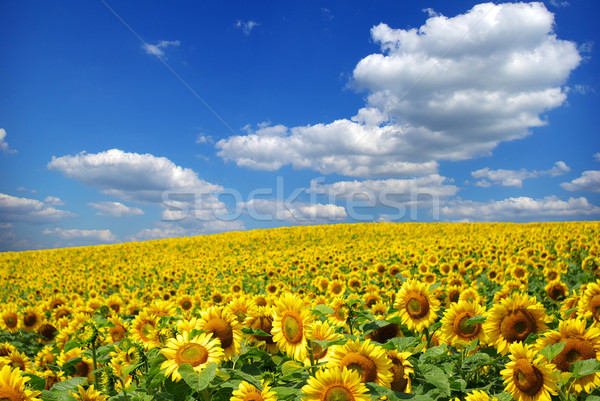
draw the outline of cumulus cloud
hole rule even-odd
[[[238,29],[241,29],[243,33],[247,36],[249,36],[252,31],[255,27],[259,26],[260,24],[256,22],[251,20],[247,21],[238,20],[235,25]]]
[[[600,152],[594,154],[594,159],[595,157],[596,161],[600,161]]]
[[[565,182],[559,185],[563,188],[568,191],[593,192],[600,192],[600,170],[589,170],[583,172],[581,176],[569,182]]]
[[[536,178],[540,176],[548,175],[553,177],[565,174],[571,170],[563,161],[557,161],[551,169],[538,171],[539,170],[530,171],[526,169],[514,170],[501,169],[493,170],[486,168],[481,169],[471,172],[472,177],[479,179],[475,184],[476,186],[485,187],[489,187],[493,184],[508,187],[522,187],[523,180],[530,178]]]
[[[77,215],[70,212],[54,208],[53,205],[33,199],[17,197],[5,194],[0,194],[0,222],[26,222],[34,224],[43,224],[54,223],[70,217],[76,217]]]
[[[74,179],[80,183],[100,189],[103,194],[113,196],[126,201],[133,201],[145,203],[160,203],[163,199],[163,193],[167,191],[183,194],[206,194],[221,190],[221,186],[212,184],[200,179],[193,170],[175,165],[172,161],[164,157],[159,157],[149,154],[128,153],[118,149],[113,149],[95,154],[89,154],[82,152],[76,155],[69,155],[58,157],[53,156],[47,166],[50,170],[59,171],[67,177]]]
[[[144,213],[142,210],[136,207],[130,207],[123,204],[119,202],[89,202],[87,205],[97,210],[97,215],[103,216],[114,217],[119,217],[139,215],[143,215]]]
[[[584,197],[576,198],[570,198],[566,201],[562,200],[555,196],[550,196],[540,199],[534,199],[527,197],[515,197],[499,201],[479,202],[457,199],[451,201],[445,206],[440,209],[440,214],[449,218],[464,221],[510,221],[517,222],[554,220],[552,219],[580,218],[584,216],[600,216],[600,207],[594,206]]]
[[[466,13],[450,18],[433,13],[419,29],[394,29],[384,24],[376,25],[371,31],[373,41],[380,44],[381,52],[367,56],[354,68],[352,84],[356,89],[368,92],[367,104],[351,119],[341,119],[331,123],[292,127],[279,126],[277,134],[265,135],[265,127],[261,127],[250,133],[221,140],[216,145],[222,158],[252,169],[275,170],[287,164],[297,168],[310,168],[325,174],[335,173],[358,177],[406,177],[437,173],[438,160],[460,160],[488,154],[501,142],[515,140],[529,135],[530,128],[547,124],[542,114],[561,105],[566,100],[566,93],[561,87],[581,60],[575,43],[558,39],[553,31],[554,15],[540,3],[478,4]]]
[[[7,135],[7,134],[5,130],[6,129],[0,128],[0,150],[3,152],[11,154],[17,153],[17,151],[13,149],[11,149],[5,139]]]
[[[101,230],[91,230],[69,229],[64,229],[57,227],[52,230],[46,229],[42,233],[46,235],[52,235],[56,236],[61,239],[66,240],[85,240],[95,242],[108,243],[116,241],[116,237],[111,231],[107,229]]]
[[[180,46],[180,40],[171,41],[161,40],[155,45],[147,43],[143,43],[142,47],[146,52],[147,54],[154,55],[158,57],[163,57],[165,54],[164,50],[170,46]]]
[[[47,196],[44,200],[45,203],[57,206],[61,206],[65,204],[59,197],[49,196]]]
[[[249,216],[254,219],[260,221],[284,221],[290,224],[324,224],[329,222],[340,221],[346,218],[347,214],[344,207],[331,204],[314,203],[298,201],[290,202],[275,198],[267,199],[263,199],[253,198],[246,202],[241,203],[241,207],[245,209]]]

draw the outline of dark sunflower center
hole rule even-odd
[[[410,294],[405,304],[406,310],[410,317],[414,319],[418,319],[422,318],[428,314],[430,308],[428,299],[422,294],[418,293]]]
[[[404,377],[404,368],[400,360],[393,359],[392,374],[393,372],[393,379],[391,383],[391,388],[393,391],[404,392],[406,389],[408,383],[408,379]]]
[[[300,317],[297,313],[290,311],[285,314],[282,319],[282,332],[287,341],[293,344],[297,343],[302,340],[303,334],[303,325],[302,321]]]
[[[351,392],[345,387],[341,385],[335,385],[328,388],[325,392],[321,397],[321,401],[353,401],[354,398]]]
[[[261,330],[267,333],[271,334],[272,324],[272,319],[267,316],[260,316],[252,323],[252,328]],[[254,338],[258,341],[265,341],[266,344],[274,344],[273,340],[271,335],[265,336],[255,335]]]
[[[38,333],[46,339],[51,340],[55,337],[55,333],[57,330],[52,324],[46,323],[39,327]]]
[[[347,306],[343,305],[339,307],[338,307],[335,313],[336,316],[339,320],[346,321],[349,315],[349,309]]]
[[[341,285],[337,284],[333,286],[332,289],[333,294],[337,294],[336,295],[341,293],[343,288],[342,287]]]
[[[374,330],[370,333],[370,337],[372,340],[383,344],[388,340],[395,337],[400,337],[402,333],[397,323],[392,323],[385,326],[378,328]]]
[[[345,367],[356,371],[361,374],[362,378],[362,382],[375,382],[377,377],[377,370],[376,366],[373,361],[364,355],[360,354],[356,352],[350,352],[343,358],[340,364],[342,368]]]
[[[26,327],[30,327],[34,326],[37,322],[38,321],[38,317],[35,313],[31,312],[24,316],[23,322]]]
[[[563,297],[566,295],[563,287],[561,286],[554,286],[550,289],[549,294],[550,298],[556,301],[561,297]]]
[[[5,323],[8,328],[13,328],[17,326],[18,322],[18,318],[16,315],[12,314],[11,314],[5,317]]]
[[[510,343],[517,341],[524,341],[530,333],[535,333],[537,330],[537,324],[530,312],[524,309],[519,309],[510,313],[502,319],[500,330],[503,337]]]
[[[592,345],[587,341],[575,338],[569,338],[562,351],[552,361],[556,366],[559,369],[564,372],[568,372],[571,364],[579,360],[596,359],[596,353]]]
[[[513,380],[517,388],[522,392],[531,397],[535,396],[543,386],[543,374],[539,369],[526,360],[521,359],[516,361],[513,371]]]
[[[180,306],[181,306],[182,309],[187,311],[187,310],[191,309],[192,305],[192,302],[188,300],[186,300],[182,302]]]
[[[481,324],[476,324],[468,323],[468,320],[473,316],[467,312],[463,312],[457,316],[454,322],[454,332],[459,336],[465,338],[472,338],[476,336],[479,332],[481,328]]]
[[[208,332],[212,333],[218,337],[221,343],[222,348],[225,349],[231,346],[233,342],[233,331],[229,323],[223,319],[219,318],[215,318],[210,320],[209,320],[204,329]]]
[[[194,367],[204,363],[208,360],[208,353],[205,347],[199,344],[193,343],[188,343],[178,349],[175,356],[175,360],[180,364],[188,363]]]
[[[87,377],[90,371],[88,364],[84,361],[80,361],[76,366],[76,371],[74,375],[74,376],[81,377]]]
[[[123,327],[121,326],[116,326],[118,327],[111,328],[110,331],[111,338],[113,342],[117,342],[121,340],[124,336],[125,331]]]

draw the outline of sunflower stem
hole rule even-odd
[[[96,344],[96,340],[94,339],[91,343],[91,347],[93,363],[94,371],[98,370],[97,369],[97,361]],[[99,388],[99,383],[98,374],[96,371],[94,374],[95,384],[96,382],[96,388]]]
[[[125,401],[129,401],[129,398],[127,394],[126,393],[125,388],[125,384],[123,380],[120,376],[117,375],[116,378],[121,384],[122,388],[122,390],[124,398]]]
[[[310,368],[310,372],[311,376],[316,377],[316,370],[314,358],[313,348],[313,344],[311,340],[307,340],[309,357],[311,367]]]

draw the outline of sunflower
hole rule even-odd
[[[253,385],[243,380],[239,385],[237,389],[233,391],[230,401],[277,401],[276,393],[270,389],[269,385],[265,384],[263,380],[261,380],[262,391],[260,390]]]
[[[157,316],[145,310],[141,311],[131,323],[130,333],[133,340],[141,342],[148,348],[161,346],[153,339],[153,332],[157,329],[158,320]]]
[[[336,345],[332,346],[331,355],[327,366],[336,366],[358,371],[363,382],[373,382],[388,388],[393,378],[392,371],[392,362],[388,359],[384,349],[368,340],[361,341],[357,340],[349,340],[345,345]]]
[[[544,289],[548,295],[553,301],[558,302],[562,300],[569,295],[569,291],[568,286],[559,280],[548,282]]]
[[[570,366],[575,362],[581,360],[593,359],[600,360],[600,328],[594,327],[586,328],[586,321],[583,319],[574,319],[559,322],[558,331],[547,331],[537,340],[536,347],[540,350],[549,345],[560,343],[566,343],[563,349],[551,362],[562,372],[568,374]],[[584,390],[587,394],[600,385],[600,371],[592,374],[585,376],[575,381],[572,388],[576,393],[580,393]]]
[[[245,319],[257,307],[252,303],[251,299],[245,296],[241,296],[232,300],[226,307],[227,312],[236,317],[239,323],[243,323]]]
[[[327,322],[316,321],[312,324],[311,331],[310,340],[319,340],[336,341],[341,338],[340,334],[335,332],[334,327],[330,326]],[[327,362],[329,359],[328,354],[330,353],[331,347],[327,348],[323,350],[321,346],[316,343],[311,342],[314,363]],[[308,356],[304,361],[306,366],[310,366],[310,359]]]
[[[278,345],[274,342],[271,334],[273,325],[273,312],[271,307],[262,306],[252,310],[249,316],[246,317],[244,321],[244,326],[254,329],[263,331],[270,335],[253,335],[249,338],[249,342],[252,343],[257,344],[258,348],[263,349],[272,354],[277,353],[279,349]]]
[[[0,371],[0,400],[19,401],[42,401],[36,396],[40,396],[40,392],[26,389],[26,383],[29,379],[29,377],[23,376],[20,369],[5,365]]]
[[[92,359],[82,355],[83,349],[77,347],[65,352],[61,353],[57,359],[57,364],[62,367],[69,361],[75,358],[82,358],[79,362],[74,365],[75,372],[71,375],[74,377],[86,377],[90,383],[94,380],[94,368]]]
[[[35,363],[40,369],[45,369],[48,364],[54,364],[56,358],[52,351],[53,347],[51,345],[47,345],[39,351],[36,355],[35,359]]]
[[[580,314],[587,319],[592,318],[596,322],[600,322],[600,279],[595,283],[589,283],[584,291],[579,303]]]
[[[13,345],[8,342],[3,342],[5,343],[0,343],[0,357],[5,357],[9,355],[14,351],[17,351],[17,348]]]
[[[70,392],[70,394],[80,401],[106,401],[108,397],[95,389],[93,384],[88,387],[87,391],[83,386],[79,385],[77,393]]]
[[[44,390],[49,390],[57,383],[65,380],[64,372],[60,371],[55,371],[48,369],[43,371],[40,377],[44,378],[45,382],[44,386]]]
[[[298,296],[290,293],[286,293],[275,303],[273,325],[271,332],[273,336],[273,340],[278,344],[279,348],[292,358],[298,361],[302,361],[308,356],[307,340],[310,336],[310,327],[313,317],[309,308],[305,305],[303,300]]]
[[[471,318],[480,315],[485,315],[485,308],[475,302],[463,301],[457,303],[453,303],[446,311],[441,321],[442,325],[441,330],[441,336],[443,341],[450,345],[460,344],[464,345],[469,343],[475,339],[479,339],[480,343],[484,341],[484,331],[481,323],[472,324],[467,322]]]
[[[30,306],[24,309],[21,313],[20,328],[26,331],[31,332],[35,331],[42,322],[43,318],[43,314],[38,308]]]
[[[168,359],[161,364],[161,369],[166,369],[165,375],[177,383],[182,378],[178,371],[179,366],[186,363],[191,365],[194,371],[200,373],[209,363],[213,362],[218,364],[224,356],[224,352],[220,345],[218,338],[213,338],[211,334],[205,333],[201,334],[190,339],[188,332],[184,332],[176,337],[168,341],[166,347],[161,349],[160,353]]]
[[[422,283],[415,279],[408,279],[402,286],[395,301],[394,306],[398,311],[403,323],[407,326],[409,330],[419,332],[428,327],[436,321],[437,317],[437,312],[440,306],[439,300],[431,295],[427,288],[427,284]]]
[[[197,328],[211,334],[220,340],[220,344],[224,352],[224,359],[229,360],[239,352],[242,339],[241,325],[235,316],[225,311],[223,307],[218,306],[214,306],[205,311],[202,311],[200,319],[198,319]]]
[[[301,388],[305,396],[301,399],[304,401],[369,401],[370,397],[367,393],[368,389],[361,381],[360,373],[350,369],[335,367],[331,367],[324,370],[320,369],[314,377],[309,377],[306,385]]]
[[[125,337],[128,331],[129,323],[122,321],[119,317],[111,317],[107,320],[113,325],[108,328],[108,334],[113,343],[119,342],[121,340]]]
[[[465,401],[495,401],[498,399],[495,397],[493,397],[489,394],[484,391],[480,390],[472,390],[472,391],[468,393],[465,397]]]
[[[38,327],[37,332],[39,336],[39,342],[43,344],[48,344],[54,340],[58,331],[56,327],[52,324],[48,322],[44,322]]]
[[[329,283],[328,290],[328,294],[331,296],[342,296],[345,292],[346,288],[346,284],[344,280],[338,279],[334,279]]]
[[[366,335],[366,338],[371,340],[382,344],[392,338],[399,337],[403,337],[403,333],[398,323],[390,323],[386,325],[377,328]]]
[[[17,306],[14,304],[8,304],[2,308],[2,312],[0,315],[0,329],[3,331],[7,331],[11,333],[16,333],[19,329],[19,316]]]
[[[513,399],[520,401],[551,401],[551,395],[556,395],[558,391],[557,378],[553,376],[552,372],[556,367],[552,364],[543,363],[543,358],[540,354],[536,356],[535,351],[526,344],[519,342],[514,342],[509,347],[509,355],[510,361],[500,373],[504,380],[505,390],[512,395]]]
[[[334,298],[330,305],[330,307],[334,310],[333,314],[329,315],[329,321],[333,324],[337,326],[341,327],[345,326],[350,315],[350,309],[347,305],[345,300],[339,296],[338,298]]]
[[[413,354],[409,352],[399,352],[395,350],[392,350],[387,353],[388,358],[392,363],[392,367],[391,369],[393,376],[390,386],[392,390],[405,393],[411,393],[411,382],[410,375],[414,373],[413,365],[407,359]]]
[[[488,316],[483,326],[486,336],[486,342],[496,348],[500,354],[505,355],[508,351],[509,344],[519,341],[524,341],[530,334],[541,333],[547,329],[547,324],[552,319],[546,315],[544,307],[539,303],[537,303],[535,297],[529,297],[525,294],[515,294],[511,297],[502,299],[499,304],[494,305],[488,312]]]
[[[27,373],[33,373],[33,367],[32,363],[27,355],[18,351],[19,350],[13,350],[8,356],[0,357],[0,365],[8,365],[14,368],[19,368],[22,372]]]

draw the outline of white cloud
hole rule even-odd
[[[26,222],[36,224],[44,224],[57,222],[66,218],[72,217],[76,217],[77,215],[67,211],[57,209],[46,203],[33,199],[16,197],[5,194],[0,194],[0,222]]]
[[[246,210],[250,217],[258,221],[284,221],[290,224],[323,224],[335,221],[340,221],[346,218],[347,214],[344,207],[331,204],[312,203],[299,201],[289,202],[274,198],[268,199],[262,199],[254,198],[239,205]]]
[[[251,20],[247,21],[244,21],[238,20],[235,25],[237,28],[241,29],[243,33],[247,36],[251,33],[252,29],[260,25],[260,24],[256,22]]]
[[[593,157],[597,160],[595,161],[600,161],[600,152],[596,153],[595,153]]]
[[[529,129],[546,124],[542,114],[561,105],[566,100],[566,93],[561,87],[582,59],[574,43],[558,39],[553,31],[554,17],[541,3],[493,4],[478,4],[465,14],[450,18],[440,15],[431,17],[418,29],[393,29],[384,24],[376,25],[371,32],[373,40],[381,45],[381,52],[367,56],[358,63],[353,73],[353,86],[368,93],[366,106],[350,119],[341,119],[328,124],[318,124],[282,129],[278,135],[262,135],[264,126],[244,136],[234,136],[217,142],[220,156],[241,166],[255,169],[274,170],[288,164],[296,168],[311,168],[324,174],[336,173],[356,177],[405,177],[436,173],[439,160],[460,160],[488,154],[501,142],[518,139],[529,135]]]
[[[49,204],[57,206],[61,206],[65,204],[59,197],[49,196],[47,196],[44,200],[44,202]]]
[[[142,210],[136,207],[130,207],[123,204],[119,202],[91,202],[87,205],[97,210],[98,210],[97,215],[103,216],[114,217],[118,217],[139,215],[143,215],[144,213]]]
[[[200,144],[213,143],[214,141],[212,137],[207,135],[199,134],[196,139],[196,144]]]
[[[95,154],[89,154],[82,152],[76,155],[68,155],[60,157],[53,156],[47,167],[51,170],[59,171],[69,178],[74,179],[83,184],[98,188],[104,194],[128,201],[156,203],[162,202],[164,192],[183,194],[205,194],[222,190],[221,186],[215,185],[200,179],[193,170],[175,165],[172,161],[164,157],[158,157],[148,154],[128,153],[118,149],[113,149]]]
[[[569,198],[566,202],[553,195],[540,199],[534,199],[527,197],[516,197],[499,201],[479,202],[458,199],[450,201],[447,205],[440,209],[441,215],[454,219],[462,219],[468,221],[513,221],[517,222],[530,221],[540,221],[570,218],[579,218],[583,216],[600,216],[600,208],[589,203],[585,197],[575,198]]]
[[[91,230],[69,229],[64,229],[57,227],[53,230],[45,229],[42,233],[46,235],[52,235],[56,236],[61,239],[66,240],[86,240],[90,241],[107,243],[116,241],[116,237],[111,231],[107,229],[103,230]]]
[[[568,191],[595,192],[600,192],[600,170],[587,170],[589,171],[584,171],[580,177],[575,179],[570,182],[565,182],[559,185],[563,188]]]
[[[562,161],[557,161],[551,169],[538,171],[539,170],[530,171],[526,169],[514,170],[501,169],[493,170],[486,168],[481,169],[471,172],[471,174],[474,178],[481,179],[475,183],[476,186],[485,187],[489,187],[493,184],[509,187],[522,187],[523,180],[530,178],[536,178],[540,176],[548,175],[553,177],[555,176],[562,175],[570,171],[570,168]]]
[[[398,202],[408,206],[412,205],[431,204],[432,199],[443,201],[447,198],[455,195],[458,191],[458,187],[448,184],[449,179],[437,174],[433,174],[428,176],[411,179],[391,179],[355,181],[342,181],[331,184],[320,184],[316,180],[312,180],[310,191],[324,194],[332,200],[355,200],[366,199],[375,200],[377,205],[393,202]]]
[[[5,139],[7,135],[7,134],[5,130],[6,129],[0,128],[0,150],[6,153],[12,154],[17,153],[17,151],[13,149],[11,149]]]
[[[164,54],[164,50],[170,46],[180,46],[180,40],[171,41],[161,40],[157,44],[153,45],[148,43],[143,43],[142,47],[146,52],[148,54],[154,55],[158,57],[163,57],[165,53]]]

